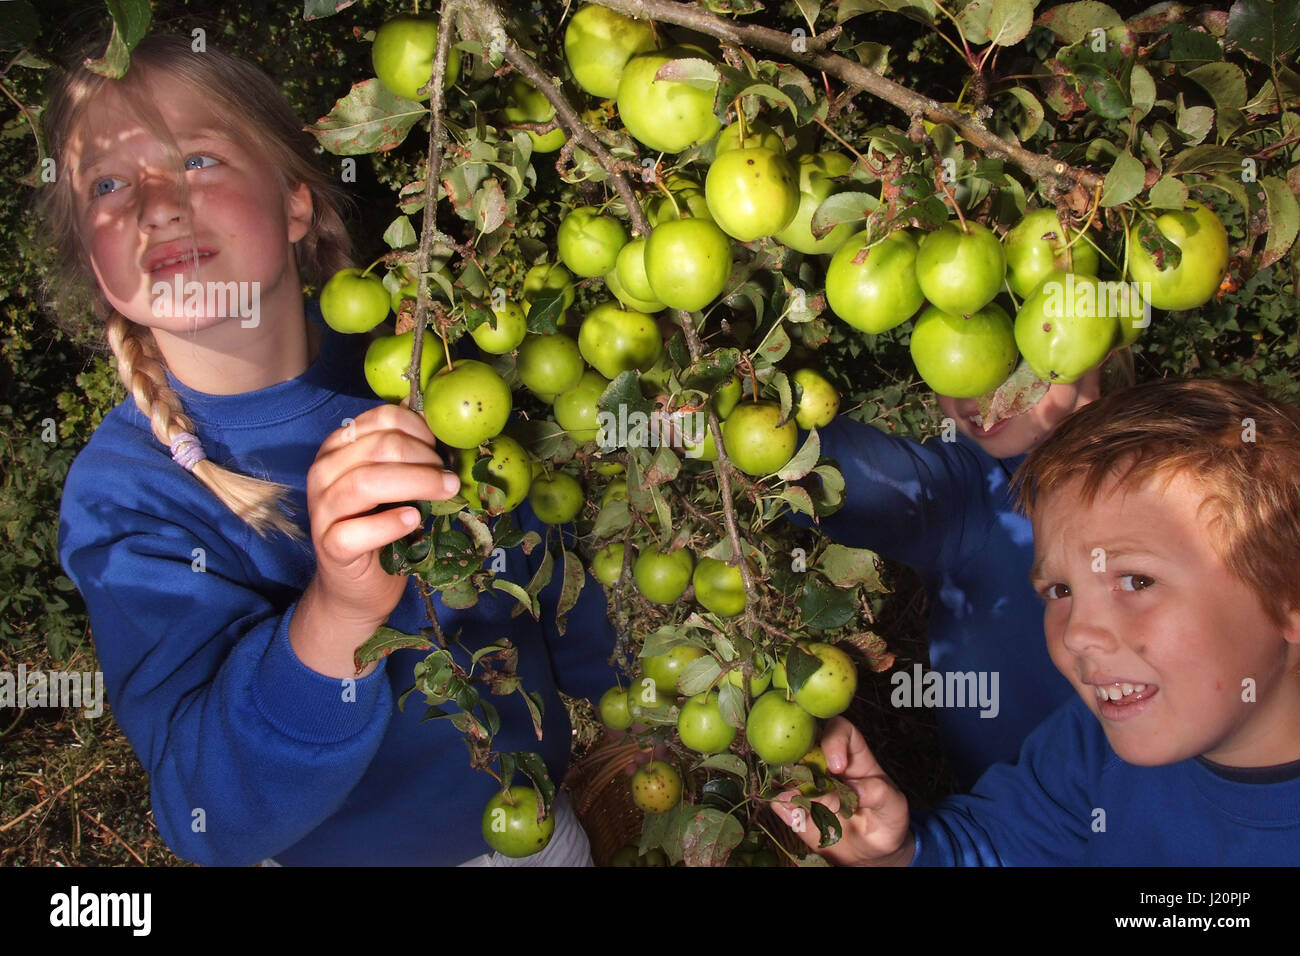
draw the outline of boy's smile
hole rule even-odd
[[[1112,748],[1127,762],[1151,767],[1201,756],[1220,764],[1241,767],[1273,766],[1300,758],[1300,614],[1291,614],[1284,628],[1271,621],[1255,591],[1231,571],[1215,547],[1222,542],[1204,486],[1180,474],[1125,491],[1108,480],[1089,507],[1082,504],[1078,481],[1043,496],[1033,520],[1037,559],[1031,581],[1046,602],[1045,625],[1051,658],[1100,720]]]
[[[979,418],[979,400],[975,398],[959,399],[941,395],[935,395],[944,415],[953,419],[959,431],[976,442],[990,456],[1000,459],[1013,458],[1033,450],[1068,414],[1100,397],[1100,370],[1092,369],[1076,383],[1051,385],[1041,400],[1022,414],[998,421],[990,429],[984,429]]]

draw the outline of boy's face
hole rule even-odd
[[[1179,474],[1166,484],[1159,480],[1124,492],[1109,481],[1090,507],[1081,506],[1077,483],[1052,491],[1041,502],[1034,517],[1035,565],[1031,583],[1046,601],[1045,622],[1049,653],[1098,718],[1114,751],[1130,764],[1149,766],[1168,764],[1201,755],[1214,762],[1235,767],[1270,766],[1300,759],[1300,676],[1300,614],[1291,614],[1284,629],[1271,621],[1255,592],[1231,572],[1213,545],[1215,534],[1203,487]]]
[[[975,421],[979,411],[979,400],[975,398],[960,399],[942,395],[935,395],[944,415],[953,419],[958,430],[976,442],[990,456],[1000,459],[1012,458],[1026,453],[1035,447],[1065,418],[1077,409],[1097,399],[1100,393],[1100,371],[1095,367],[1075,383],[1051,385],[1044,397],[1029,410],[1019,415],[1000,421],[987,431]]]

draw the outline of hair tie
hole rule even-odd
[[[173,439],[170,446],[173,459],[186,470],[192,472],[197,463],[208,458],[199,439],[194,434],[187,432],[182,432]]]

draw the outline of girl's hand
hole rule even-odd
[[[445,500],[459,490],[459,478],[447,469],[435,449],[435,438],[420,414],[392,405],[381,405],[362,413],[353,423],[330,434],[322,444],[307,476],[306,491],[317,570],[301,601],[290,635],[294,648],[303,662],[328,676],[352,676],[351,660],[357,646],[388,618],[405,589],[407,576],[386,574],[379,562],[377,550],[409,533],[418,523],[418,512],[410,507],[376,511],[394,503],[412,500]]]
[[[820,742],[829,770],[854,789],[858,797],[858,808],[851,818],[841,817],[843,832],[841,839],[832,847],[818,852],[840,865],[908,865],[914,853],[907,800],[880,767],[857,728],[843,717],[835,717],[828,723]],[[790,791],[773,802],[773,810],[812,848],[817,849],[819,833],[806,812],[788,802],[795,791]],[[831,793],[813,799],[839,814],[839,797]]]

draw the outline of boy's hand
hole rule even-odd
[[[858,808],[851,818],[841,817],[843,832],[841,839],[832,847],[818,852],[839,865],[905,866],[911,862],[914,851],[907,800],[882,769],[855,726],[842,717],[835,717],[828,723],[820,742],[829,770],[854,789],[858,797]],[[812,849],[817,849],[819,835],[816,828],[802,811],[788,802],[794,791],[790,791],[773,802],[773,809]],[[833,792],[813,799],[839,814],[839,799]]]

